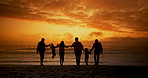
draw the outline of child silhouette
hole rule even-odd
[[[85,51],[85,62],[87,66],[88,64],[88,60],[90,52],[89,52],[88,48],[85,48],[84,53]]]
[[[52,59],[53,57],[53,60],[56,55],[55,48],[58,48],[56,47],[55,47],[53,43],[52,44],[51,42],[50,47],[52,51]]]

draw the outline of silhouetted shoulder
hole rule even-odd
[[[60,43],[59,47],[65,47],[65,45],[61,44]]]
[[[101,50],[102,48],[102,46],[100,42],[96,42],[98,43],[94,43],[93,46],[95,49],[96,50]]]
[[[92,45],[97,46],[102,44],[99,42],[95,43]]]
[[[70,46],[75,46],[76,42],[75,42]]]
[[[75,42],[71,45],[73,46],[82,45],[82,43],[80,42]]]

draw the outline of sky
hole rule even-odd
[[[126,41],[133,41],[137,42],[137,41],[141,42],[142,41],[143,43],[147,42],[148,36],[148,0],[0,0],[0,36],[1,34],[0,40],[0,44],[36,44],[42,37],[46,39],[46,43],[65,41],[74,41],[74,38],[78,36],[81,41],[95,41],[93,40],[98,39],[101,41],[121,41],[119,42]]]

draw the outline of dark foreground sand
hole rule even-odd
[[[79,66],[72,65],[66,66],[61,66],[51,65],[47,66],[29,65],[0,65],[0,78],[148,78],[148,66],[107,66],[103,65],[97,66]]]

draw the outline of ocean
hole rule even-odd
[[[102,55],[100,57],[100,65],[120,65],[137,66],[148,66],[148,51],[141,48],[139,48],[139,49],[135,47],[131,49],[131,47],[127,46],[113,46],[109,45],[111,46],[104,46],[104,51]],[[40,59],[39,54],[36,54],[36,45],[1,45],[0,48],[0,65],[8,64],[15,65],[40,65]],[[48,46],[46,49],[46,50],[44,62],[44,65],[60,65],[59,60],[60,60],[59,57],[58,48],[56,48],[56,56],[53,60],[52,57],[51,50]],[[70,48],[65,48],[65,58],[64,65],[76,65],[74,52],[73,49],[74,48],[68,47]],[[94,65],[94,58],[93,50],[92,52],[89,56],[89,65]],[[81,65],[85,65],[84,58],[84,52],[82,52],[81,59]],[[91,45],[89,45],[88,44],[89,50]]]

